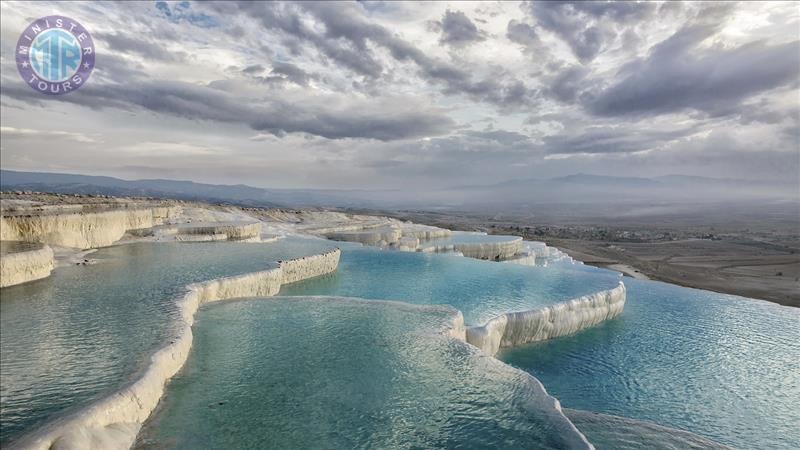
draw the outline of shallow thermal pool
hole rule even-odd
[[[158,410],[139,435],[138,448],[235,448],[244,445],[256,448],[580,448],[585,442],[532,377],[481,353],[475,348],[439,333],[451,323],[455,311],[450,308],[326,297],[275,297],[217,303],[205,306],[198,312],[192,353],[182,372],[172,380]]]
[[[167,340],[176,309],[174,301],[189,283],[265,269],[274,266],[276,260],[312,254],[337,246],[329,241],[289,238],[270,243],[138,243],[104,248],[90,255],[100,263],[87,266],[70,266],[57,269],[49,278],[2,289],[0,305],[0,370],[2,377],[0,388],[0,442],[6,443],[24,431],[29,431],[67,409],[82,406],[119,388],[148,363],[150,355]]]
[[[338,270],[332,274],[283,287],[281,295],[329,295],[378,299],[398,300],[418,304],[447,304],[461,311],[468,325],[482,325],[490,319],[505,312],[520,311],[548,306],[558,302],[616,287],[620,278],[618,273],[579,264],[564,263],[552,264],[547,267],[534,267],[485,261],[448,254],[437,254],[389,251],[367,247],[343,248]]]
[[[651,421],[658,424],[686,430],[738,448],[800,449],[800,310],[759,301],[656,282],[624,278],[628,289],[625,310],[621,316],[575,335],[505,351],[498,355],[501,359],[534,375],[567,407]]]

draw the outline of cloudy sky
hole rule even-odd
[[[496,183],[509,179],[550,177],[578,173],[629,176],[677,174],[798,182],[800,160],[800,3],[502,2],[217,3],[161,2],[86,3],[3,2],[0,11],[2,23],[2,168],[107,175],[129,178],[173,178],[215,183],[244,183],[260,187],[417,188]],[[14,66],[13,49],[22,30],[35,18],[58,13],[76,19],[92,33],[97,51],[96,68],[86,85],[69,95],[46,97],[26,86]]]

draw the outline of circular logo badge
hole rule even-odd
[[[41,18],[31,23],[23,32],[18,40],[16,48],[16,64],[22,79],[34,90],[50,95],[58,95],[72,92],[84,84],[93,70],[95,62],[95,50],[93,41],[87,30],[76,21],[64,16],[54,15]]]

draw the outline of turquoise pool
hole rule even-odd
[[[404,301],[417,304],[442,304],[449,305],[461,311],[467,324],[481,325],[490,319],[505,312],[534,309],[595,292],[616,287],[620,278],[617,273],[588,266],[568,263],[552,264],[547,267],[533,267],[484,261],[447,254],[414,253],[383,250],[367,247],[343,248],[338,270],[334,274],[283,287],[281,295],[328,295]]]
[[[17,436],[68,410],[82,406],[120,387],[149,362],[149,356],[167,340],[175,309],[174,299],[184,292],[184,285],[194,282],[273,267],[276,260],[311,254],[337,246],[329,241],[290,238],[271,243],[140,243],[103,248],[90,256],[100,262],[95,265],[58,268],[50,278],[2,289],[0,305],[0,370],[2,377],[0,388],[0,442],[5,443]]]
[[[171,383],[161,405],[140,434],[137,448],[235,448],[245,446],[252,448],[530,448],[550,449],[579,448],[585,443],[565,417],[557,412],[537,381],[525,373],[483,355],[473,347],[438,334],[456,312],[450,308],[324,297],[274,297],[218,303],[204,307],[197,315],[195,345],[184,369]]]
[[[534,375],[567,407],[651,421],[658,424],[685,430],[743,449],[800,449],[800,310],[759,301],[656,282],[626,279],[628,298],[624,313],[618,318],[572,336],[506,351],[497,356],[504,361]]]
[[[617,286],[619,274],[562,260],[541,268],[481,261],[445,254],[405,253],[314,239],[287,238],[274,243],[141,243],[104,248],[91,255],[98,265],[61,267],[48,279],[3,289],[0,305],[1,442],[4,446],[22,433],[117,390],[135,376],[170,335],[176,299],[188,283],[269,268],[275,261],[343,247],[338,272],[284,287],[279,298],[222,302],[199,310],[193,349],[185,368],[168,386],[166,395],[136,445],[153,448],[254,446],[259,447],[514,447],[561,448],[576,445],[576,430],[552,409],[534,376],[568,409],[565,413],[598,448],[677,448],[713,446],[705,438],[741,448],[800,448],[800,409],[800,311],[767,303],[625,277],[629,298],[622,316],[575,335],[502,352],[499,357],[521,371],[479,353],[472,347],[435,334],[452,319],[453,308],[462,311],[467,324],[482,324],[500,313],[536,308]],[[311,296],[362,297],[366,300]]]

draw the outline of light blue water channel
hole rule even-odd
[[[412,253],[383,250],[367,247],[343,248],[339,268],[334,274],[283,287],[281,295],[329,295],[378,299],[398,300],[418,304],[446,304],[463,312],[467,324],[482,324],[501,313],[538,308],[598,291],[616,287],[620,278],[617,273],[579,264],[563,263],[553,264],[548,267],[533,267],[484,261],[447,254]]]
[[[276,260],[318,253],[337,244],[321,240],[303,240],[290,238],[273,243],[140,243],[104,248],[91,255],[100,261],[97,265],[58,268],[51,277],[22,285],[3,288],[0,292],[0,419],[0,442],[4,443],[68,409],[80,407],[122,386],[149,362],[149,356],[164,343],[171,331],[169,326],[176,312],[174,301],[189,283],[265,269],[274,265]]]
[[[481,354],[475,347],[436,334],[451,319],[454,309],[325,297],[275,297],[210,304],[197,313],[195,344],[185,369],[172,381],[158,410],[139,436],[138,448],[302,448],[306,449],[399,448],[513,448],[570,449],[581,439],[567,419],[556,412],[536,381],[527,374]]]
[[[662,283],[625,278],[628,297],[624,312],[620,317],[572,336],[531,345],[500,353],[501,359],[534,375],[567,407],[641,419],[689,431],[741,449],[800,449],[800,310],[760,301]]]

